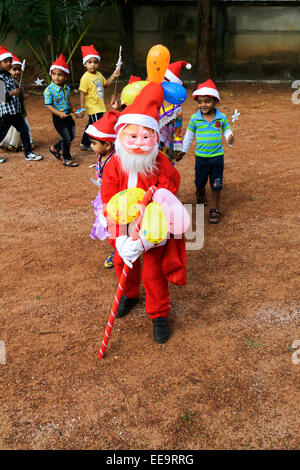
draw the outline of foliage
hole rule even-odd
[[[31,50],[42,67],[48,80],[48,71],[51,63],[62,53],[67,57],[67,62],[69,62],[84,37],[97,18],[103,7],[108,1],[82,0],[1,0],[0,7],[0,37],[5,39],[9,33],[14,32],[17,38],[17,43],[23,41]],[[88,14],[92,12],[92,17]]]

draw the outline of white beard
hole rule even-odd
[[[156,161],[157,154],[158,156],[159,143],[156,144],[154,148],[150,153],[140,154],[136,154],[128,152],[124,147],[119,140],[118,136],[115,142],[115,147],[116,153],[121,163],[123,170],[127,173],[139,173],[145,175],[154,173],[158,169]]]

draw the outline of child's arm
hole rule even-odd
[[[80,91],[80,106],[81,108],[85,108],[85,100],[86,92],[85,92],[81,90]],[[84,116],[84,112],[83,110],[80,114],[79,112],[79,117],[83,117]]]
[[[224,135],[224,136],[226,140],[228,145],[230,146],[233,144],[234,140],[234,138],[233,133],[231,129],[228,121],[226,117],[223,123],[222,124],[222,128]]]
[[[113,109],[114,110],[122,111],[122,106],[120,100],[117,96],[112,95],[111,100],[111,106]]]
[[[62,119],[67,117],[68,115],[65,113],[57,110],[51,105],[46,105],[47,109],[53,114],[61,118]]]
[[[106,87],[109,87],[115,78],[120,76],[120,72],[117,68],[113,73],[106,81],[106,83],[102,86]]]
[[[177,155],[175,155],[175,159],[176,161],[180,161],[188,150],[193,140],[195,133],[195,127],[193,122],[191,118],[182,143],[182,151],[177,153]]]

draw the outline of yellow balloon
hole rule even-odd
[[[152,202],[146,206],[145,212],[143,218],[141,229],[142,236],[148,241],[152,243],[159,243],[164,240],[167,236],[168,232],[168,225],[163,213],[162,206],[158,203]]]
[[[152,82],[160,84],[164,79],[165,73],[169,64],[170,60],[170,53],[168,49],[164,46],[159,44],[152,47],[148,53],[146,62],[147,68],[148,79]]]
[[[107,214],[109,218],[119,224],[124,225],[129,223],[135,219],[139,214],[140,205],[143,199],[145,192],[142,188],[129,188],[118,193],[113,196],[109,201],[107,205]]]
[[[128,106],[129,105],[133,102],[135,98],[145,86],[149,84],[149,82],[147,81],[136,81],[125,86],[122,91],[121,94],[121,98],[123,103]]]

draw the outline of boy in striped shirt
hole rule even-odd
[[[219,207],[223,176],[224,162],[224,151],[222,143],[222,130],[229,146],[233,145],[234,139],[227,117],[216,108],[217,103],[220,101],[219,94],[213,81],[209,79],[205,82],[199,84],[197,88],[193,93],[193,97],[198,103],[199,111],[192,115],[185,135],[183,140],[182,151],[177,158],[178,162],[188,150],[196,134],[196,150],[195,181],[196,187],[197,203],[207,205],[207,199],[205,191],[205,187],[209,176],[213,199],[213,208],[210,209],[210,215],[209,222],[213,224],[220,222],[220,214]]]

